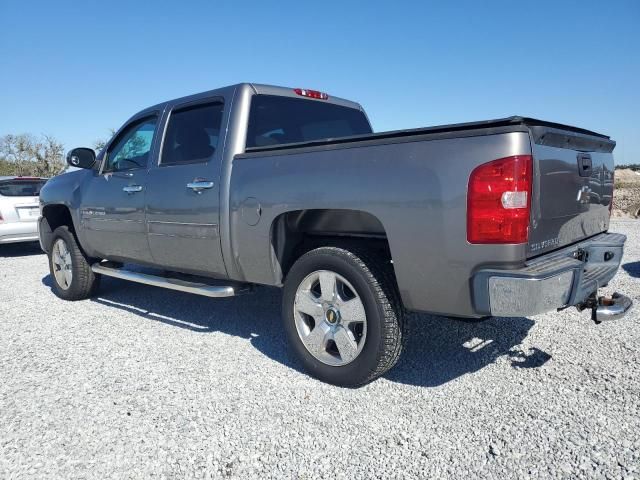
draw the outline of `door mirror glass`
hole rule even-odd
[[[87,148],[75,148],[70,151],[67,155],[67,162],[70,166],[79,168],[90,169],[94,166],[96,159],[96,155],[93,149]]]

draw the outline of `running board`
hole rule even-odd
[[[91,268],[94,273],[135,282],[158,287],[196,294],[204,296],[217,298],[234,296],[240,292],[233,286],[217,286],[200,283],[190,282],[173,278],[169,278],[121,269],[122,268],[112,268],[96,263]]]

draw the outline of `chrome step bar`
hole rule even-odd
[[[217,298],[234,296],[239,293],[234,286],[217,286],[200,283],[190,282],[182,280],[126,270],[121,268],[111,268],[96,262],[91,268],[94,273],[135,282],[158,287],[196,294],[204,296]]]

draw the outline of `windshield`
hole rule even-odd
[[[13,179],[15,180],[3,181],[0,180],[0,196],[13,197],[29,197],[38,196],[42,187],[47,181],[43,179]]]
[[[360,110],[315,100],[301,99],[280,96],[262,95],[255,95],[252,100],[247,137],[247,148],[256,147],[272,146],[282,144],[294,143],[372,133],[370,125],[364,113]]]

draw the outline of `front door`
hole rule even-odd
[[[222,144],[219,140],[223,113],[223,102],[219,98],[206,101],[173,107],[168,116],[159,162],[150,170],[146,195],[147,212],[146,216],[150,247],[155,264],[177,271],[223,277],[226,273],[221,253],[219,225],[219,186],[222,152]]]
[[[137,262],[151,262],[145,219],[145,194],[149,164],[157,121],[157,115],[151,115],[133,121],[110,143],[100,172],[96,173],[84,186],[80,211],[81,223],[81,232],[84,238],[84,242],[95,256],[117,260]]]

